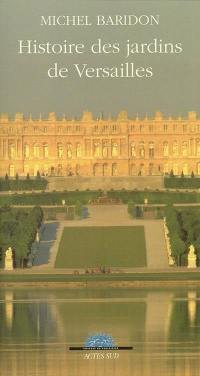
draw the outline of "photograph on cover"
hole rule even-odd
[[[200,31],[200,1],[181,0],[161,1],[93,0],[0,0],[0,229],[0,376],[133,376],[175,376],[198,375],[200,367],[199,345],[200,333],[200,184],[200,52],[198,38]]]

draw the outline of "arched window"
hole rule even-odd
[[[163,155],[164,157],[168,157],[169,155],[169,144],[166,140],[163,144]]]
[[[145,156],[145,146],[143,141],[139,143],[139,156],[142,158],[146,157]]]
[[[154,167],[153,163],[150,163],[149,166],[149,175],[152,175],[153,173]]]
[[[117,176],[118,174],[117,164],[115,163],[113,163],[112,166],[112,176]]]
[[[108,176],[108,165],[109,164],[105,163],[103,165],[103,176]]]
[[[30,148],[28,144],[25,144],[24,147],[24,158],[28,159],[30,156]]]
[[[163,172],[164,174],[168,174],[169,172],[169,165],[168,164],[164,164],[163,168]]]
[[[15,144],[13,143],[9,145],[9,157],[10,159],[14,159],[16,155],[16,151]]]
[[[132,176],[136,175],[136,165],[135,164],[131,164],[130,169],[130,175]]]
[[[104,142],[103,140],[102,150],[102,154],[104,158],[108,157],[108,153],[109,145],[107,140],[105,140]]]
[[[80,175],[80,165],[78,163],[76,166],[75,172],[76,170],[76,175]]]
[[[43,146],[43,156],[44,158],[48,158],[49,154],[48,144],[46,142]]]
[[[130,147],[131,157],[135,158],[133,157],[136,157],[136,149],[134,141],[133,143],[132,141]]]
[[[113,157],[117,157],[118,155],[118,144],[115,142],[113,142],[112,145],[112,155]]]
[[[142,162],[139,167],[139,170],[138,175],[140,176],[145,174],[145,170],[144,165]]]
[[[183,156],[187,156],[188,154],[188,142],[184,141],[182,144],[182,154]]]
[[[14,165],[10,165],[9,168],[9,175],[10,177],[14,177],[15,175],[15,169]]]
[[[102,173],[101,169],[101,165],[97,163],[98,164],[94,164],[93,169],[93,175],[96,176],[101,176],[101,171]]]
[[[37,165],[34,165],[34,176],[38,176],[37,175],[39,171],[39,165],[35,164]]]
[[[178,165],[177,164],[173,164],[172,168],[174,175],[178,175]]]
[[[39,158],[40,156],[40,148],[38,144],[34,144],[33,149],[33,154],[35,158]]]
[[[149,157],[152,158],[154,157],[154,142],[150,142],[149,145]]]
[[[200,175],[200,162],[198,162],[197,165],[197,175]]]
[[[81,145],[79,142],[76,146],[76,154],[77,158],[80,158],[82,155],[82,150]]]
[[[24,173],[26,176],[29,172],[29,165],[28,164],[24,164]]]
[[[58,143],[57,146],[57,154],[58,158],[63,158],[63,144],[62,143]]]
[[[57,170],[57,174],[58,176],[62,176],[62,164],[58,164]]]
[[[97,140],[95,143],[94,141],[94,157],[100,157],[100,144]]]
[[[173,156],[178,156],[179,152],[178,154],[178,142],[176,141],[173,142],[172,150]]]
[[[73,144],[69,143],[67,145],[67,158],[70,159],[72,158],[72,145]]]
[[[183,173],[184,175],[188,175],[188,165],[189,164],[185,163],[183,165]]]
[[[198,139],[197,138],[196,145],[196,155],[199,156],[200,156],[200,140]]]

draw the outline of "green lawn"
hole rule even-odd
[[[120,227],[76,227],[64,228],[60,243],[55,266],[58,268],[77,268],[104,267],[142,267],[146,266],[146,250],[144,228],[143,226],[134,226]]]

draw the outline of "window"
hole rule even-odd
[[[163,144],[163,155],[164,157],[168,157],[169,155],[169,145],[167,141],[166,140]]]
[[[94,141],[94,157],[100,157],[100,144],[97,140],[95,143]]]
[[[178,145],[177,141],[174,141],[173,143],[172,150],[173,156],[178,156]]]
[[[102,153],[103,157],[108,157],[109,143],[106,139],[104,142],[103,140]]]
[[[145,147],[144,142],[140,142],[139,145],[139,156],[142,158],[146,157],[145,156]]]
[[[112,163],[112,176],[117,176],[118,172],[117,165],[115,162],[113,165]]]
[[[196,155],[199,156],[200,156],[200,139],[197,139],[196,144]]]
[[[48,144],[44,144],[43,147],[43,156],[44,158],[48,158],[49,154],[48,148]]]
[[[15,158],[16,154],[16,151],[15,144],[13,143],[9,145],[9,158],[11,159]]]
[[[183,131],[184,133],[187,132],[187,124],[183,124]]]
[[[168,129],[168,125],[166,124],[164,124],[164,133],[167,133]]]
[[[154,158],[154,144],[155,143],[151,142],[149,144],[149,156],[150,158]]]
[[[38,144],[35,144],[33,147],[33,154],[35,158],[39,158],[40,156],[40,148]]]
[[[82,150],[81,145],[79,142],[76,146],[76,154],[77,158],[80,158],[82,155]]]
[[[183,156],[187,156],[188,154],[188,144],[185,140],[182,144],[182,154]]]
[[[63,158],[63,144],[62,143],[58,143],[57,148],[57,154],[58,158]]]
[[[178,165],[177,164],[173,164],[172,168],[174,175],[178,175]]]
[[[136,157],[136,150],[135,143],[133,142],[131,142],[130,149],[131,157]]]
[[[185,163],[183,165],[183,173],[184,175],[188,175],[188,165],[189,164]]]
[[[169,172],[169,165],[168,164],[164,164],[163,168],[163,172],[164,174],[168,174]]]
[[[103,132],[108,132],[108,126],[106,125],[104,125],[102,129]]]
[[[30,155],[30,149],[28,144],[25,144],[24,147],[24,158],[28,159]]]
[[[115,142],[113,142],[112,145],[112,152],[111,153],[113,157],[117,157],[118,155],[118,144]]]
[[[69,143],[67,145],[67,158],[70,159],[72,158],[72,145],[73,144]]]

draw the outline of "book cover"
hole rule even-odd
[[[200,221],[199,217],[200,187],[200,121],[199,114],[200,54],[198,41],[200,5],[199,1],[175,0],[152,1],[96,0],[46,0],[40,1],[0,0],[0,282],[0,376],[45,376],[116,375],[120,376],[195,375],[199,374],[199,309]]]

